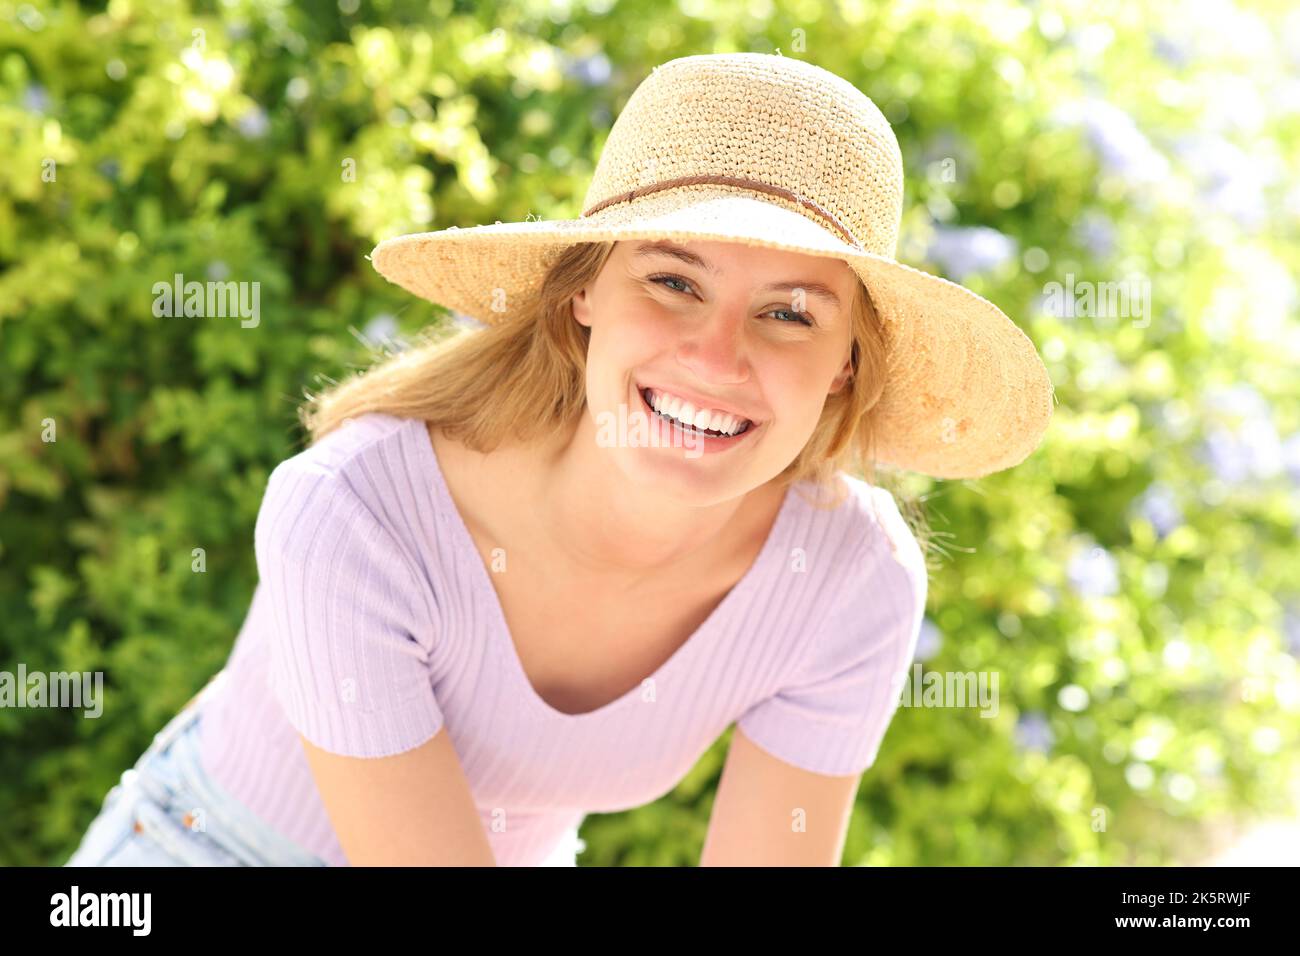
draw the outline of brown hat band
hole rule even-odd
[[[811,210],[831,225],[855,248],[862,248],[849,229],[827,210],[814,201],[801,196],[785,188],[745,178],[716,175],[695,175],[674,178],[634,189],[599,202],[581,214],[580,218],[588,216],[608,206],[661,190],[680,186],[700,184],[712,184],[729,185],[752,189],[786,198]]]

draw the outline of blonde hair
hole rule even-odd
[[[425,420],[477,452],[490,452],[511,436],[525,444],[576,427],[585,407],[585,367],[590,330],[575,320],[570,300],[600,273],[615,243],[575,243],[561,249],[551,261],[537,296],[519,303],[502,319],[481,329],[437,327],[427,330],[418,343],[391,356],[363,373],[308,397],[299,410],[299,418],[314,443],[352,418],[373,412]],[[852,327],[851,376],[827,401],[808,441],[795,459],[774,479],[781,487],[809,480],[834,509],[844,500],[848,487],[835,479],[841,470],[876,484],[878,479],[872,454],[874,417],[871,413],[883,393],[885,365],[883,329],[866,287],[859,280],[850,310]],[[927,546],[927,530],[914,502],[908,501],[904,512],[924,550]]]

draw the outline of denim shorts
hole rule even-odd
[[[273,829],[220,787],[204,771],[199,756],[200,703],[216,678],[159,731],[149,748],[106,795],[100,811],[84,835],[81,844],[63,866],[324,866],[328,864]]]

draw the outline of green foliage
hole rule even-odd
[[[1000,709],[901,708],[858,795],[846,864],[1161,864],[1191,855],[1216,820],[1281,809],[1296,778],[1300,578],[1295,542],[1300,480],[1296,229],[1300,132],[1294,118],[1298,23],[1279,2],[1205,14],[1174,4],[830,4],[522,3],[112,0],[106,5],[0,3],[0,668],[104,671],[109,706],[97,721],[69,711],[0,709],[0,863],[61,863],[109,789],[158,729],[225,661],[255,584],[251,530],[269,470],[302,447],[294,413],[304,390],[370,361],[377,329],[412,334],[443,315],[377,278],[364,257],[382,237],[450,225],[575,216],[611,120],[655,64],[690,53],[748,50],[806,58],[854,82],[883,108],[898,132],[909,180],[900,258],[954,277],[996,302],[1029,332],[1049,365],[1059,402],[1045,445],[1021,467],[973,483],[909,479],[948,555],[933,570],[924,669],[999,674]],[[673,793],[645,808],[587,820],[585,864],[695,864],[727,742],[722,739]],[[153,286],[174,277],[261,282],[261,321],[155,315]],[[1146,319],[1058,315],[1042,301],[1051,281],[1118,282],[1138,273],[1151,281]],[[204,548],[206,573],[191,571],[193,548]]]

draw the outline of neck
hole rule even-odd
[[[740,497],[715,504],[697,505],[655,492],[653,488],[631,485],[610,459],[610,451],[597,445],[595,425],[585,414],[569,436],[543,451],[541,475],[534,488],[533,510],[541,532],[576,571],[638,582],[670,571],[676,577],[693,569],[716,572],[718,562],[734,563],[738,546],[743,553],[756,534],[768,531],[772,511],[760,506],[771,499],[773,488],[766,484]],[[763,526],[756,529],[755,517]]]

